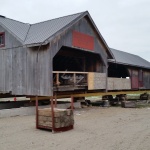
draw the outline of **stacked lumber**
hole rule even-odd
[[[57,128],[67,127],[73,125],[74,123],[73,111],[70,109],[56,109],[55,107],[54,112],[54,127]],[[52,128],[52,112],[50,108],[47,108],[43,109],[39,109],[38,112],[38,125],[40,126]]]

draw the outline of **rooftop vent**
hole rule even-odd
[[[0,15],[1,18],[7,18],[4,16]]]

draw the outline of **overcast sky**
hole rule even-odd
[[[0,7],[0,14],[13,19],[27,23],[34,23],[51,19],[84,11],[88,10],[90,14],[109,47],[128,52],[139,55],[150,62],[150,0],[1,0]]]

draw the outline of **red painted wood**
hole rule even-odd
[[[89,50],[94,50],[94,37],[93,36],[78,32],[79,31],[73,31],[72,45],[75,47],[81,48]]]
[[[139,87],[139,82],[138,77],[133,76],[132,78],[131,76],[132,84],[132,89],[138,89]]]

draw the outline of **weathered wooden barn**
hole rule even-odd
[[[132,58],[129,57],[122,59],[124,55],[118,55],[114,50],[110,50],[107,44],[96,26],[89,13],[87,11],[80,13],[71,15],[34,24],[30,24],[24,23],[1,16],[0,17],[0,92],[11,94],[9,95],[52,96],[56,91],[57,93],[66,91],[77,92],[96,91],[117,90],[136,89],[143,88],[150,89],[150,63],[137,56],[134,57],[139,64],[132,63]],[[131,80],[124,77],[131,77]],[[127,60],[130,59],[131,63]],[[128,56],[132,56],[129,53]],[[122,61],[126,59],[126,62]]]
[[[108,80],[111,80],[112,76],[113,78],[113,82],[117,83],[118,82],[122,80],[126,80],[127,81],[126,84],[128,83],[128,89],[136,90],[143,89],[150,89],[150,62],[149,62],[137,55],[132,54],[118,50],[109,48],[111,50],[114,59],[110,59],[108,60],[109,64],[108,71]],[[121,83],[115,84],[114,89],[119,89],[122,85],[122,89],[126,88],[123,84],[123,83],[119,82]],[[111,90],[111,87],[109,87],[108,90]],[[117,79],[120,78],[119,80]]]
[[[1,40],[0,57],[0,91],[3,93],[10,93],[13,95],[39,95],[48,96],[53,95],[53,91],[71,90],[106,89],[107,63],[107,58],[111,59],[112,57],[111,53],[107,45],[93,21],[91,17],[88,12],[80,13],[59,18],[39,23],[33,24],[32,25],[23,23],[1,16],[0,19],[0,33],[2,41]],[[93,85],[96,83],[89,83],[87,78],[90,78],[89,81],[93,81],[95,77],[104,79],[102,84]]]

